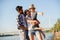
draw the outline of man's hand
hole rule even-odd
[[[28,30],[28,28],[27,28],[22,25],[19,27],[23,30]]]

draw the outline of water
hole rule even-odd
[[[0,40],[19,40],[20,39],[19,36],[9,36],[5,37],[0,37]],[[46,38],[44,39],[43,37],[43,40],[47,40],[51,40],[51,39],[53,35],[52,33],[46,33],[45,36],[46,34]],[[37,40],[37,38],[34,39]]]
[[[45,39],[43,38],[45,40],[51,40],[52,36],[53,38],[53,33],[46,33],[45,36],[46,34],[46,38]]]

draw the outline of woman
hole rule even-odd
[[[31,18],[31,14],[29,10],[26,10],[25,12],[27,20],[28,18],[27,24],[28,22],[28,26],[29,34],[28,32],[30,40],[34,40],[34,35],[36,35],[36,38],[37,36],[38,40],[42,40],[42,37],[40,36],[41,34],[39,33],[43,31],[41,31],[42,29],[43,28],[39,28],[35,27],[35,29],[33,25],[40,23],[36,20],[32,20]],[[37,34],[38,34],[39,35],[37,35]]]

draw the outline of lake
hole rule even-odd
[[[6,37],[0,37],[0,40],[20,40],[19,36],[8,36]],[[45,39],[43,37],[43,40],[47,40],[51,40],[51,39],[53,35],[53,33],[45,33],[46,37]],[[36,36],[35,39],[36,40],[37,40]]]

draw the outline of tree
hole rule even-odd
[[[54,31],[52,30],[56,31],[56,30],[60,31],[60,20],[59,18],[55,24],[54,24],[53,28],[49,29],[51,30]]]
[[[55,24],[53,29],[56,30],[60,31],[60,19],[58,19],[56,23],[57,24]]]

